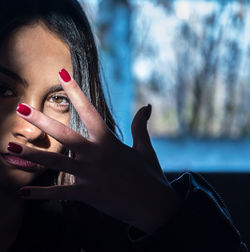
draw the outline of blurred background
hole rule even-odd
[[[248,194],[250,187],[250,7],[250,1],[238,1],[162,0],[81,0],[93,27],[100,53],[106,96],[111,98],[110,104],[117,122],[123,134],[124,143],[132,144],[130,129],[131,121],[138,108],[149,103],[154,107],[149,124],[149,130],[162,167],[169,177],[173,178],[184,171],[194,171],[203,174],[222,196],[232,212],[235,221],[241,232],[244,239],[250,244],[249,226],[250,198]]]
[[[250,7],[247,1],[195,1],[187,0],[183,1],[147,0],[82,0],[96,34],[96,38],[100,51],[105,82],[108,88],[114,115],[123,134],[124,143],[132,144],[130,129],[131,121],[138,108],[149,103],[153,105],[153,112],[149,124],[149,129],[163,169],[169,171],[181,171],[186,170],[201,171],[229,171],[234,172],[245,171],[250,172],[250,108],[250,67]]]

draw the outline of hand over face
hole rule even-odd
[[[49,117],[37,110],[25,104],[20,104],[17,110],[19,115],[61,143],[75,154],[74,159],[58,153],[54,153],[38,150],[16,143],[9,144],[8,150],[12,154],[37,163],[50,169],[66,172],[75,175],[75,183],[71,185],[61,185],[45,187],[26,186],[20,189],[19,194],[28,199],[43,199],[76,200],[86,203],[111,216],[149,232],[164,224],[175,214],[179,206],[179,198],[169,184],[162,171],[150,141],[147,129],[147,124],[151,111],[151,106],[143,107],[137,112],[132,125],[132,132],[134,143],[132,148],[120,142],[108,128],[102,118],[74,80],[69,75],[66,71],[62,70],[59,78],[62,86],[87,129],[89,136],[88,140],[63,124]]]

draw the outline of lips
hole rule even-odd
[[[32,162],[9,154],[1,154],[1,155],[6,162],[12,165],[22,168],[33,168],[38,166],[38,164]]]

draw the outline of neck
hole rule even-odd
[[[0,251],[8,251],[8,250],[11,245],[15,240],[17,236],[21,226],[23,217],[23,210],[24,202],[13,195],[0,189],[0,200],[1,204],[0,209]]]

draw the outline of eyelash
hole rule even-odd
[[[69,108],[70,101],[69,100],[66,96],[59,94],[54,94],[50,96],[46,99],[50,102],[54,104],[52,105],[55,106],[61,110],[68,110]],[[0,85],[0,98],[5,98],[12,97],[16,95],[15,91],[11,88],[4,85]],[[66,101],[66,104],[59,104],[55,102],[51,101],[53,102],[49,101],[54,98],[58,98],[63,100]],[[9,94],[5,95],[6,91],[7,93],[9,90],[12,94],[11,95]]]
[[[52,106],[55,106],[62,110],[68,110],[69,106],[70,103],[68,98],[66,96],[59,94],[54,94],[49,97],[48,98],[49,103],[51,99],[56,98],[62,99],[66,101],[66,104],[62,105],[63,104],[59,104],[55,102],[51,102],[55,105]]]

